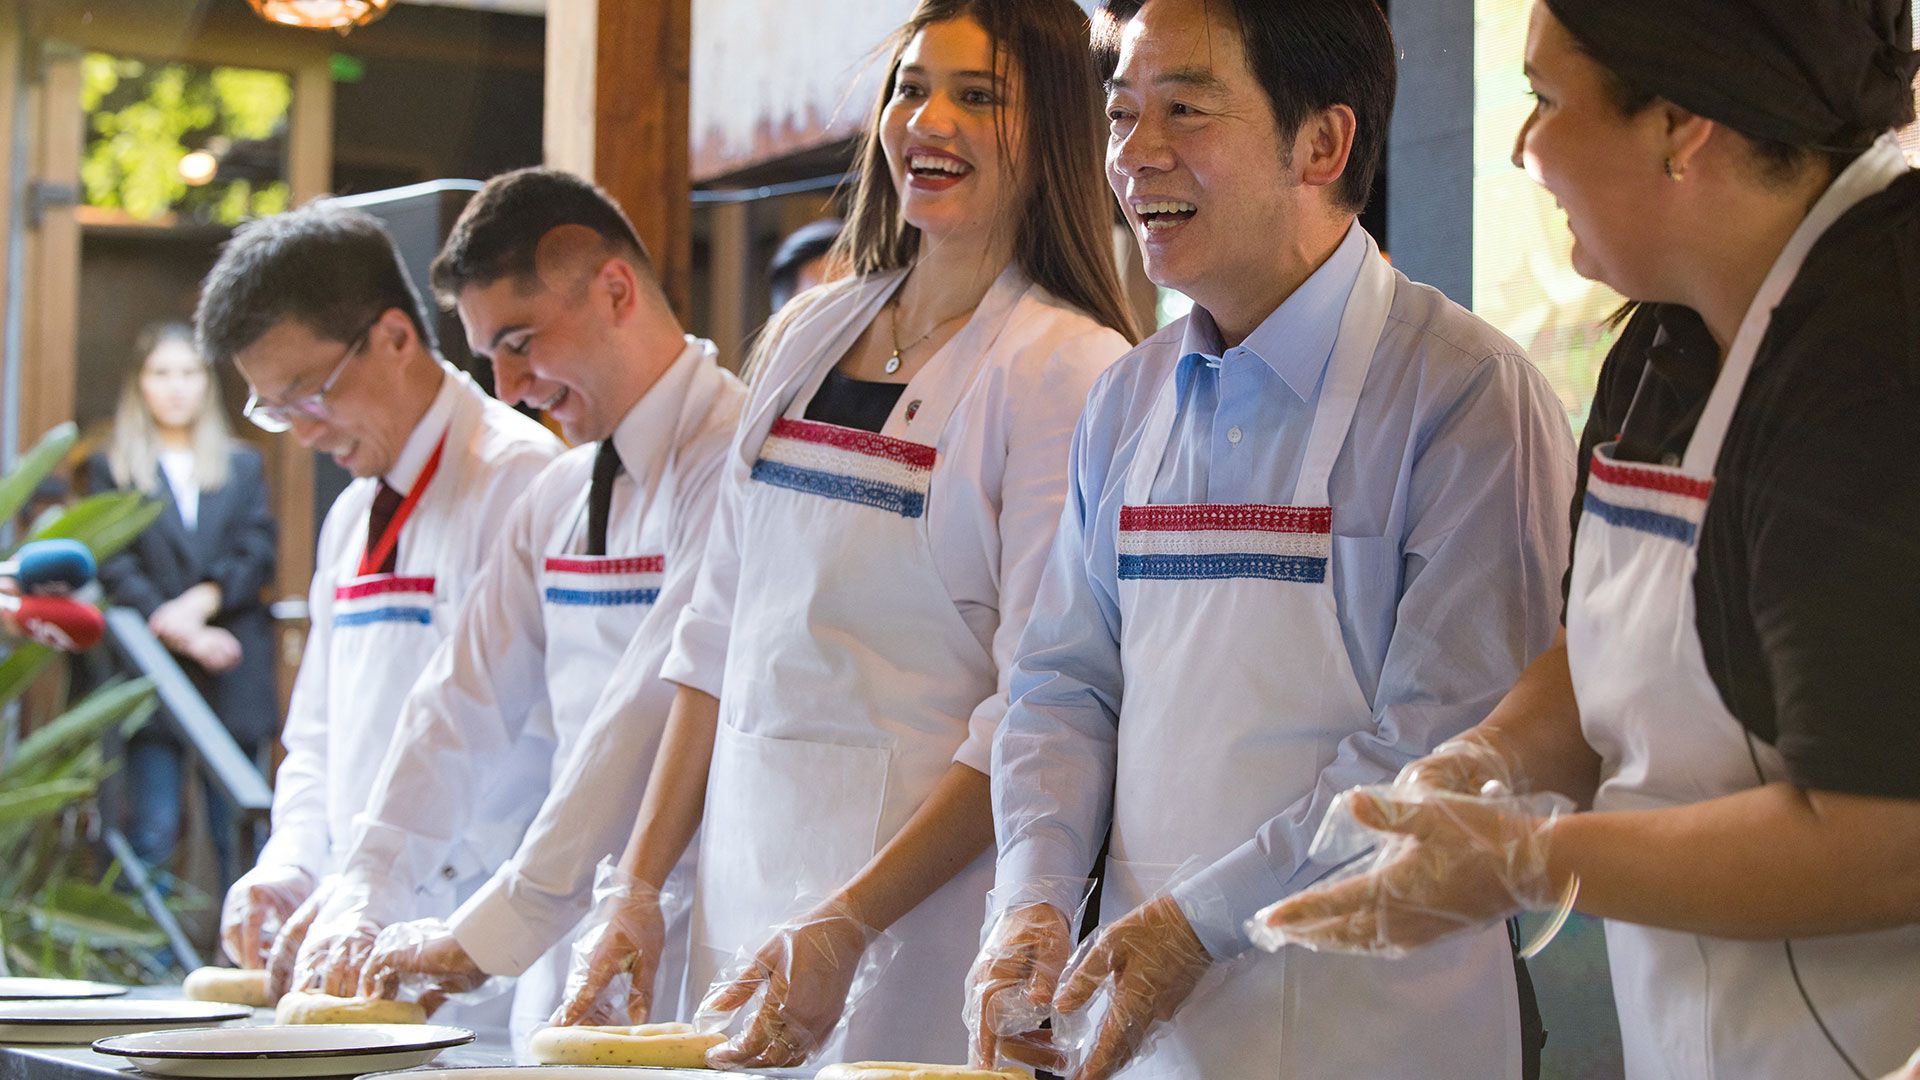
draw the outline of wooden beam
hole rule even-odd
[[[743,348],[749,332],[750,257],[752,240],[750,203],[732,203],[713,206],[710,211],[707,270],[708,326],[704,328],[705,336],[715,342],[722,365],[737,371],[744,361]]]
[[[75,215],[84,132],[81,104],[80,52],[75,48],[49,43],[41,51],[37,93],[38,133],[32,180],[28,189],[29,269],[22,390],[24,444],[31,444],[46,430],[73,417],[76,388],[80,231]]]
[[[692,244],[689,114],[692,0],[552,0],[548,8],[545,138],[547,163],[592,177],[625,209],[649,250],[671,303],[685,321],[690,311]]]

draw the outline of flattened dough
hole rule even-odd
[[[706,1051],[725,1042],[724,1034],[700,1034],[687,1023],[659,1023],[628,1026],[552,1026],[536,1031],[527,1045],[534,1062],[545,1065],[599,1065],[704,1068]]]
[[[316,993],[295,991],[287,994],[278,1003],[275,1020],[279,1024],[341,1024],[356,1023],[423,1024],[427,1021],[424,1009],[416,1002],[366,998],[345,998]]]
[[[860,1062],[830,1065],[817,1074],[816,1080],[1034,1080],[1031,1072],[1017,1068],[990,1070],[971,1069],[965,1066],[923,1064],[904,1062]]]
[[[183,983],[184,997],[193,1000],[236,1004],[254,1007],[272,1007],[277,999],[268,993],[269,973],[264,969],[239,969],[219,967],[202,967],[188,974]]]

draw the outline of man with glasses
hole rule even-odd
[[[567,934],[585,911],[597,861],[618,852],[636,818],[674,695],[659,673],[682,610],[692,596],[745,387],[718,365],[715,345],[684,333],[655,277],[651,260],[624,212],[591,182],[558,170],[533,168],[497,176],[467,204],[432,269],[440,301],[457,308],[474,355],[491,359],[500,396],[546,409],[576,447],[553,462],[498,530],[500,550],[472,591],[452,636],[409,696],[340,874],[301,948],[292,985],[338,995],[416,993],[429,1005],[440,992],[466,990],[493,976],[515,976],[515,1038],[546,1022],[558,1003],[568,955]],[[557,744],[553,777],[519,794],[539,814],[514,853],[450,918],[414,917],[405,898],[436,873],[459,838],[495,824],[476,792],[528,730],[548,732]],[[658,1019],[677,1017],[682,948],[668,948],[654,999]],[[685,925],[661,933],[684,942]]]
[[[326,453],[355,477],[331,508],[322,527],[310,596],[310,630],[282,738],[288,753],[277,775],[271,836],[256,866],[231,887],[222,910],[222,939],[229,956],[242,967],[261,968],[279,936],[285,963],[275,965],[282,986],[291,965],[296,934],[278,935],[336,866],[394,730],[404,697],[452,627],[453,615],[497,542],[496,522],[563,447],[547,430],[497,401],[437,356],[423,307],[383,226],[366,214],[323,201],[241,227],[204,280],[195,325],[200,344],[211,361],[231,361],[250,386],[245,416],[267,432],[290,432],[303,447]],[[422,912],[452,910],[452,894],[511,850],[487,847],[494,834],[478,833],[447,861],[437,897],[421,897]],[[521,779],[544,778],[551,746],[531,739],[496,769],[486,796],[504,799],[503,813],[519,809],[510,794]],[[525,812],[498,837],[506,845],[531,815]]]

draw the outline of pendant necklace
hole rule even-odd
[[[898,329],[898,303],[890,303],[890,335],[892,343],[892,353],[883,366],[884,372],[889,375],[895,374],[901,369],[903,362],[902,354],[926,341],[944,326],[967,313],[965,312],[943,319],[915,340],[905,345],[900,344]]]

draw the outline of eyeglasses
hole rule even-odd
[[[318,389],[293,401],[284,403],[268,403],[261,400],[256,392],[250,394],[242,409],[242,415],[260,429],[272,433],[281,433],[289,430],[295,418],[319,421],[326,421],[332,415],[324,400],[350,362],[370,340],[371,324],[353,341]]]

